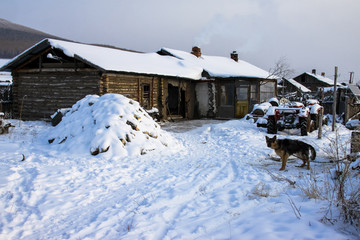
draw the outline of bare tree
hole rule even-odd
[[[284,93],[285,89],[284,82],[285,84],[284,78],[287,78],[295,72],[293,69],[291,69],[286,58],[287,57],[282,56],[284,57],[280,57],[280,59],[276,61],[274,67],[269,69],[269,75],[267,78],[267,79],[271,78],[274,79],[274,78],[278,80],[279,81],[277,82],[282,81],[282,94],[284,97],[285,91]]]
[[[279,78],[277,79],[287,78],[291,75],[294,74],[294,69],[291,69],[285,56],[279,58],[279,60],[275,62],[275,66],[269,70],[270,76],[269,74],[268,78]]]

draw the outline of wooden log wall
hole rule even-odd
[[[158,99],[159,93],[159,87],[160,77],[152,76],[134,75],[130,74],[110,73],[104,73],[101,78],[101,85],[100,89],[104,89],[100,94],[111,93],[116,93],[121,94],[127,97],[137,101],[141,104],[142,102],[142,86],[147,83],[150,87],[150,104],[149,108],[155,107],[159,109],[159,103]]]
[[[352,98],[347,100],[347,107],[346,105],[347,111],[348,112],[347,115],[348,115],[347,118],[351,118],[355,117],[356,118],[355,116],[360,113],[360,105],[356,103],[356,100],[354,96]]]
[[[168,83],[179,87],[186,92],[186,118],[193,118],[194,114],[194,108],[195,90],[194,85],[190,80],[178,79],[156,76],[137,75],[121,73],[105,73],[101,76],[100,89],[102,89],[101,94],[110,93],[115,93],[122,94],[127,97],[142,103],[142,86],[146,84],[150,85],[150,104],[149,108],[156,107],[159,111],[160,117],[166,119],[167,117],[167,110],[166,99],[168,95]]]
[[[34,69],[33,66],[13,71],[14,117],[24,120],[36,120],[47,119],[60,108],[68,108],[87,95],[92,94],[102,95],[108,93],[118,93],[142,103],[143,89],[144,85],[150,86],[149,93],[148,105],[149,110],[153,107],[158,108],[161,118],[167,119],[167,110],[166,99],[168,96],[168,83],[171,82],[176,85],[186,92],[186,118],[193,118],[195,92],[193,84],[188,80],[146,75],[121,73],[102,73],[95,69],[87,68],[75,68],[72,66],[64,68],[64,63],[61,68],[43,64],[42,68]]]
[[[162,77],[160,77],[158,83],[158,94],[159,92],[158,99],[159,109],[160,115],[163,119],[167,119],[168,115],[167,112],[167,108],[166,99],[168,95],[168,82],[166,78]]]
[[[70,107],[88,94],[99,94],[99,85],[100,77],[98,71],[77,71],[63,72],[59,71],[55,72],[49,71],[34,72],[28,71],[18,71],[13,73],[14,114],[14,116],[23,120],[32,120],[49,119],[52,114],[56,112],[57,109]]]

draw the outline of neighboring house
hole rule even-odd
[[[283,79],[279,82],[278,89],[278,95],[282,96],[291,100],[297,100],[303,98],[306,94],[310,94],[311,92],[311,90],[301,84],[293,79],[281,78]]]
[[[197,81],[195,86],[196,98],[195,105],[197,105],[199,117],[236,118],[241,118],[251,111],[254,105],[266,101],[275,96],[277,91],[276,86],[276,79],[270,75],[270,73],[244,61],[238,59],[238,54],[234,51],[229,58],[223,57],[202,55],[201,49],[194,46],[191,53],[167,48],[163,48],[157,52],[161,55],[166,55],[175,57],[183,61],[189,65],[200,67],[202,70],[201,79]]]
[[[306,87],[311,90],[312,97],[317,98],[321,101],[321,103],[324,108],[324,114],[332,114],[333,110],[334,96],[334,80],[327,78],[323,72],[321,75],[316,74],[316,70],[314,68],[311,73],[304,73],[294,78],[296,82],[300,83]],[[360,95],[359,86],[352,84],[343,84],[337,83],[336,104],[336,114],[342,115],[344,120],[346,121],[359,113],[360,109]],[[350,83],[353,79],[353,72],[350,76]]]
[[[12,118],[12,77],[10,72],[0,72],[0,112],[2,112],[5,114],[5,118]],[[0,67],[7,63],[10,59],[0,59]]]
[[[344,112],[344,118],[345,124],[350,118],[359,119],[360,117],[360,89],[358,85],[354,84],[349,84],[347,89],[345,90],[347,91],[341,91],[340,93],[339,110]]]
[[[126,51],[110,48],[50,39],[45,39],[22,53],[3,66],[0,71],[11,70],[13,79],[13,90],[14,116],[26,120],[49,119],[52,114],[61,108],[68,108],[87,95],[92,94],[102,95],[108,93],[119,93],[137,101],[146,109],[158,108],[161,117],[166,118],[169,114],[178,114],[188,118],[193,118],[195,93],[192,80],[201,78],[201,69],[197,67],[187,66],[178,59],[167,56],[161,56],[156,53],[142,53]],[[171,95],[171,101],[167,98]]]
[[[342,86],[337,88],[336,100],[336,113],[342,115],[345,123],[350,119],[354,118],[355,119],[359,119],[360,107],[360,90],[358,85],[352,84],[348,84],[350,85]],[[333,87],[325,89],[324,97],[325,101],[324,102],[325,112],[332,113],[333,101]]]
[[[358,85],[352,84],[347,84],[349,85],[343,84],[345,85],[338,86],[336,90],[336,114],[341,115],[345,122],[352,118],[359,118],[360,106],[360,90]],[[321,101],[324,108],[324,114],[332,114],[333,111],[334,87],[329,87],[327,88],[323,88],[323,91],[319,91],[317,97]]]
[[[316,93],[318,89],[319,88],[330,87],[334,86],[334,80],[325,77],[325,73],[323,73],[320,75],[316,74],[316,70],[314,68],[311,73],[306,72],[292,79],[309,89],[312,91],[310,92]],[[336,84],[339,85],[341,84]]]

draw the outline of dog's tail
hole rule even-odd
[[[315,160],[316,156],[316,152],[314,148],[310,145],[309,146],[311,153],[311,160]]]

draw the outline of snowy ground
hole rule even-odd
[[[13,120],[15,126],[8,135],[0,135],[0,239],[358,239],[356,235],[350,233],[349,228],[339,223],[329,225],[319,222],[328,206],[326,201],[310,199],[304,196],[298,186],[305,183],[309,176],[310,171],[296,167],[302,162],[297,159],[288,162],[287,171],[279,172],[280,163],[271,159],[272,150],[266,147],[265,139],[266,131],[244,120],[222,121],[193,121],[167,124],[161,127],[169,132],[177,139],[178,144],[142,155],[122,157],[118,159],[99,154],[95,156],[88,154],[68,152],[47,142],[47,132],[53,127],[43,122],[20,122]],[[313,145],[317,151],[317,159],[310,164],[314,172],[320,178],[328,165],[329,140],[335,136],[329,127],[325,127],[323,140],[318,140],[316,131],[307,137],[300,137],[296,134],[291,138],[299,138]],[[339,132],[344,143],[350,139],[350,131],[341,126]],[[295,187],[287,181],[275,180],[270,173],[296,182]],[[26,159],[21,162],[23,153]]]

